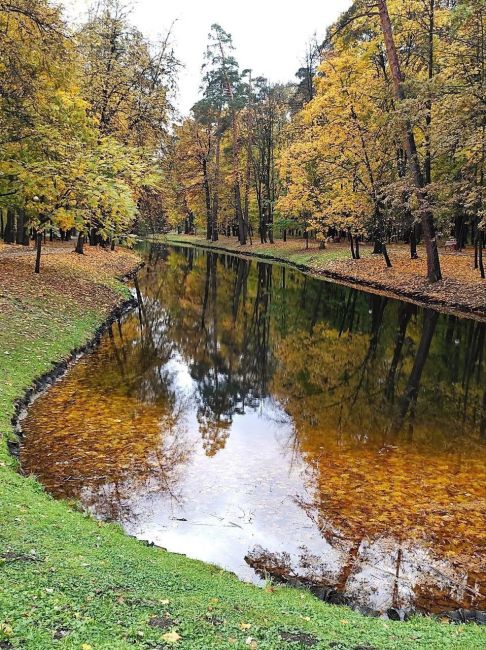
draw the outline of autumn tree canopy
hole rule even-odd
[[[57,230],[63,233],[78,232],[78,252],[83,252],[83,240],[88,234],[92,243],[114,243],[129,236],[146,194],[161,191],[162,177],[160,166],[173,114],[171,100],[178,63],[171,48],[169,35],[159,44],[151,43],[133,27],[118,0],[103,0],[77,32],[68,26],[57,8],[45,0],[16,0],[0,4],[0,46],[2,50],[0,103],[0,122],[3,136],[0,145],[0,204],[2,216],[2,233],[6,242],[28,243],[28,230],[34,233],[39,251],[45,231]]]
[[[423,241],[429,281],[442,278],[436,235],[454,239],[457,248],[474,244],[474,263],[483,277],[485,162],[486,158],[485,85],[485,0],[356,0],[329,30],[323,43],[315,37],[302,47],[303,57],[294,82],[276,85],[256,71],[241,68],[231,37],[218,23],[212,26],[202,60],[200,97],[187,117],[179,117],[174,109],[178,64],[169,33],[154,43],[133,25],[121,0],[103,0],[95,5],[82,25],[72,28],[49,0],[16,0],[0,4],[0,44],[2,55],[0,98],[0,198],[2,235],[6,242],[27,243],[29,231],[40,243],[46,230],[78,235],[78,253],[86,239],[101,245],[126,239],[135,230],[155,233],[174,225],[188,233],[199,230],[214,242],[222,233],[250,245],[256,237],[268,244],[289,232],[317,239],[323,247],[328,237],[348,238],[354,257],[359,257],[359,242],[370,241],[389,266],[388,241],[409,242],[411,258],[417,258],[417,243]]]

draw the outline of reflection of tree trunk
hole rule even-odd
[[[144,304],[137,276],[135,273],[134,280],[134,284],[136,292],[138,304],[140,323],[142,329],[144,321],[147,322],[147,318]]]
[[[236,323],[243,286],[246,285],[248,274],[249,269],[248,264],[245,260],[239,259],[237,261],[237,269],[234,293],[233,300],[233,323]]]
[[[218,323],[217,300],[217,276],[216,272],[217,266],[217,256],[209,253],[210,260],[211,280],[210,284],[211,294],[212,316],[212,354],[214,366],[215,387],[218,388],[217,352],[218,350],[217,339]]]
[[[211,262],[210,258],[211,254],[207,252],[206,257],[206,274],[205,287],[203,301],[203,305],[201,319],[201,329],[204,330],[205,326],[206,314],[208,302],[209,292],[209,287],[211,271]]]
[[[125,378],[125,371],[124,364],[120,356],[119,352],[114,336],[112,324],[109,325],[108,332],[109,336],[111,344],[112,344],[113,350],[117,364],[120,370],[120,373],[123,379]]]
[[[306,309],[307,295],[307,276],[304,276],[303,285],[303,289],[301,293],[301,298],[300,305],[302,310]]]
[[[393,357],[390,366],[386,381],[385,394],[388,400],[394,402],[395,390],[396,374],[402,351],[407,329],[412,315],[416,312],[416,307],[408,303],[402,303],[399,308],[398,321],[399,321]]]
[[[341,337],[346,327],[347,320],[349,324],[347,330],[351,332],[353,323],[356,303],[358,292],[354,290],[349,290],[348,298],[343,315],[341,322],[339,333],[339,337]]]
[[[424,321],[421,339],[417,351],[414,364],[411,372],[403,395],[401,399],[400,406],[399,415],[394,427],[395,431],[399,431],[402,427],[407,414],[412,404],[416,402],[423,370],[429,354],[431,344],[439,317],[439,313],[433,310],[427,309],[425,312]]]
[[[338,575],[336,583],[336,589],[340,592],[344,592],[348,581],[352,574],[359,555],[359,551],[363,538],[359,537],[353,544],[348,554],[347,555],[346,562],[343,566]]]
[[[255,342],[255,355],[256,367],[255,372],[258,379],[261,397],[267,393],[268,374],[269,341],[270,339],[270,318],[269,314],[270,302],[270,297],[272,282],[272,266],[264,263],[258,263],[258,278],[257,291],[252,318],[252,322],[250,334]]]
[[[373,294],[371,295],[372,309],[371,336],[370,341],[370,351],[373,357],[376,351],[379,340],[379,336],[383,321],[384,312],[388,302],[388,298],[383,296]]]
[[[372,294],[371,293],[370,298],[372,302],[372,318],[369,347],[361,367],[361,373],[353,396],[351,400],[351,408],[355,405],[362,389],[368,366],[370,362],[375,356],[378,345],[379,339],[385,308],[388,303],[388,298]]]
[[[466,419],[469,394],[470,381],[475,371],[476,365],[478,365],[478,371],[481,363],[481,356],[484,345],[485,333],[485,324],[483,323],[471,321],[471,326],[473,329],[471,340],[466,347],[469,352],[465,360],[463,378],[464,395],[463,404],[463,415],[462,420],[464,425]]]
[[[483,396],[482,407],[481,417],[480,424],[480,436],[481,440],[485,440],[486,442],[486,389]]]
[[[310,328],[310,333],[312,333],[317,322],[320,307],[322,298],[323,290],[323,285],[322,281],[319,284],[318,294],[315,303],[312,316]]]
[[[402,562],[403,551],[400,545],[397,552],[396,562],[395,577],[393,592],[392,597],[392,606],[396,609],[399,605],[399,592],[400,570]]]

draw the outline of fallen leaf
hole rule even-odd
[[[177,643],[181,638],[181,637],[177,632],[173,631],[174,632],[169,632],[163,635],[162,634],[162,638],[165,642],[170,643]]]

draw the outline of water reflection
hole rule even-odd
[[[315,280],[285,268],[202,251],[153,247],[134,287],[140,302],[139,310],[112,327],[96,352],[84,358],[28,412],[21,462],[57,496],[78,499],[99,517],[120,521],[129,532],[174,550],[225,566],[247,580],[267,571],[286,579],[305,578],[375,610],[411,606],[436,611],[458,607],[485,608],[485,571],[480,558],[484,547],[485,485],[484,443],[485,433],[485,323],[445,316],[404,303]]]

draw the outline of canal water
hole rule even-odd
[[[459,608],[485,609],[486,419],[485,324],[436,312],[306,276],[289,268],[196,249],[153,245],[147,252],[147,263],[134,284],[141,306],[111,326],[96,350],[86,355],[31,407],[25,420],[21,461],[24,471],[34,474],[55,497],[79,501],[86,510],[102,520],[119,522],[128,533],[176,552],[219,565],[248,581],[262,582],[270,576],[322,586],[321,592],[380,614],[390,607],[435,612]]]

